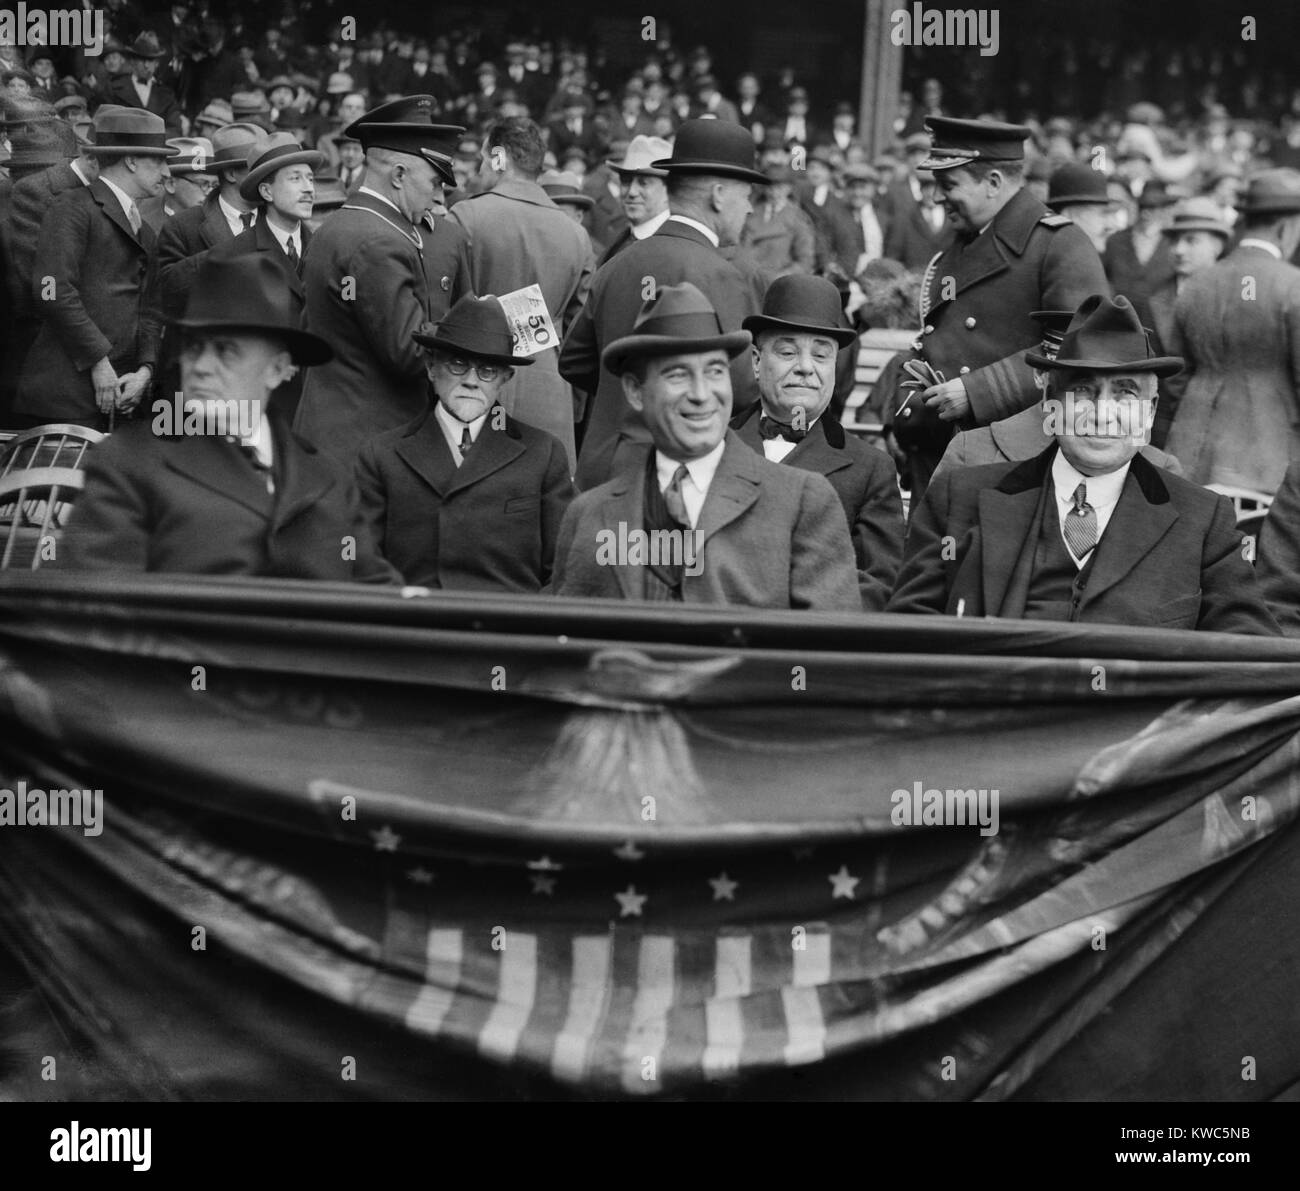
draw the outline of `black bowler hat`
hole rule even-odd
[[[342,131],[344,135],[359,140],[365,149],[380,148],[421,157],[428,161],[448,184],[455,185],[453,160],[466,129],[462,126],[434,124],[431,119],[435,100],[432,95],[416,95],[402,98],[379,106],[364,114]]]
[[[1171,206],[1178,202],[1177,198],[1169,192],[1166,184],[1159,180],[1151,180],[1146,182],[1141,193],[1138,197],[1137,202],[1139,210],[1147,210]]]
[[[840,294],[834,284],[824,278],[808,275],[789,274],[776,279],[768,288],[760,314],[746,317],[741,324],[743,329],[752,333],[756,341],[764,330],[782,330],[796,333],[825,335],[843,347],[856,340],[856,332],[842,325],[839,316],[842,308]]]
[[[678,128],[671,157],[651,161],[651,167],[673,173],[690,173],[731,177],[762,184],[768,179],[755,168],[755,148],[752,135],[741,125],[714,119],[689,119]]]
[[[921,169],[938,170],[964,166],[976,161],[1018,161],[1024,159],[1024,141],[1033,131],[1027,126],[984,120],[972,120],[933,116],[926,119],[925,124],[933,139],[928,158],[919,164]]]
[[[284,281],[283,271],[264,253],[249,253],[223,259],[210,256],[200,267],[183,317],[171,320],[172,325],[189,330],[220,330],[252,332],[282,340],[297,365],[322,364],[332,359],[335,353],[325,340],[300,328],[292,292]]]
[[[1098,373],[1153,373],[1159,376],[1171,376],[1183,369],[1184,361],[1181,357],[1152,355],[1148,336],[1128,298],[1092,295],[1080,305],[1063,337],[1056,358],[1032,352],[1026,352],[1026,361],[1032,367],[1040,369],[1084,371]]]
[[[1099,171],[1086,164],[1073,162],[1062,165],[1052,172],[1049,179],[1049,190],[1045,205],[1057,212],[1062,206],[1078,204],[1109,205],[1113,202],[1107,192],[1107,177]]]
[[[527,366],[534,362],[532,357],[517,357],[513,355],[513,338],[505,312],[498,298],[492,295],[480,297],[469,294],[459,299],[438,324],[424,323],[412,334],[415,341],[423,347],[493,363],[510,366]]]
[[[661,287],[655,296],[644,303],[635,321],[632,333],[610,343],[601,354],[604,366],[617,375],[623,373],[630,359],[724,350],[732,360],[753,343],[748,331],[724,333],[716,312],[704,294],[688,281],[678,285]]]

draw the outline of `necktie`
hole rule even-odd
[[[240,451],[258,474],[264,480],[269,493],[274,493],[274,485],[270,468],[264,462],[253,445],[242,440],[235,440]]]
[[[466,425],[462,427],[462,434],[459,448],[461,454],[462,460],[466,457],[473,444],[470,427]]]
[[[780,437],[791,443],[799,443],[806,435],[807,431],[797,429],[791,425],[784,423],[772,418],[765,414],[761,414],[759,426],[760,435],[765,441]]]
[[[127,214],[129,222],[133,233],[138,237],[140,232],[142,221],[139,211],[136,205],[133,203],[129,206]]]
[[[685,464],[679,464],[664,492],[665,504],[670,515],[676,522],[684,528],[690,528],[690,522],[682,493],[682,484],[689,474]]]
[[[301,276],[301,261],[292,236],[286,242],[286,252],[289,260],[293,266],[296,273]]]
[[[1097,543],[1098,529],[1096,510],[1087,503],[1086,483],[1080,482],[1073,494],[1074,507],[1067,513],[1064,523],[1064,537],[1075,557],[1082,560],[1090,553]]]
[[[242,226],[246,231],[253,226],[254,214],[252,211],[244,212],[240,215],[240,221]]]

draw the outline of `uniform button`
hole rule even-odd
[[[933,325],[926,325],[923,329],[923,333],[927,335],[932,334],[935,329]]]
[[[912,342],[912,349],[919,353],[922,349],[923,345],[922,341],[919,337]]]
[[[901,411],[903,417],[910,417],[912,412],[911,408],[906,408]]]
[[[976,320],[972,315],[971,317],[967,317],[964,323],[965,327],[969,330],[973,330],[976,326]]]
[[[969,366],[962,366],[959,370],[959,375],[964,375],[969,374],[971,370]]]

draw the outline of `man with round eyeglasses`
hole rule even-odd
[[[532,358],[514,356],[509,324],[498,298],[464,296],[437,325],[425,324],[413,336],[422,351],[430,391],[427,411],[409,424],[379,435],[362,448],[355,467],[363,510],[378,550],[410,585],[463,590],[539,592],[549,584],[559,526],[573,493],[565,447],[552,435],[509,417],[499,401],[502,390]]]

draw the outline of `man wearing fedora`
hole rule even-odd
[[[181,399],[159,398],[152,418],[128,424],[89,453],[85,486],[55,560],[61,568],[395,582],[398,576],[373,550],[350,474],[291,432],[275,400],[276,391],[296,369],[325,362],[332,355],[328,343],[300,329],[277,269],[262,254],[204,261],[184,316],[174,321],[181,338]]]
[[[601,483],[643,455],[650,436],[639,411],[624,399],[622,380],[602,364],[604,348],[630,333],[645,299],[648,278],[658,287],[689,281],[703,292],[727,331],[739,331],[744,318],[760,311],[763,287],[725,258],[721,250],[738,245],[749,212],[752,184],[765,184],[766,177],[754,168],[754,144],[741,125],[715,120],[686,120],[678,132],[671,157],[651,162],[667,173],[670,216],[653,235],[628,245],[596,272],[586,304],[567,333],[560,356],[560,373],[586,397],[578,417],[584,426],[575,481],[581,491]],[[750,363],[736,356],[731,359],[733,400],[746,409],[757,395]]]
[[[25,361],[13,412],[30,425],[60,421],[104,429],[116,415],[129,415],[145,394],[155,369],[161,330],[157,312],[155,236],[140,214],[138,202],[162,192],[166,159],[175,152],[166,142],[162,119],[150,113],[103,104],[94,116],[95,152],[100,174],[89,186],[68,189],[56,197],[41,225],[31,271],[34,309],[44,321]]]
[[[427,402],[425,365],[413,333],[422,323],[435,320],[460,293],[462,249],[446,239],[440,248],[422,233],[426,213],[454,177],[452,158],[463,128],[432,123],[432,96],[411,96],[370,110],[345,130],[366,148],[366,180],[356,193],[321,226],[303,266],[308,328],[332,344],[335,359],[308,374],[294,426],[300,433],[350,467],[365,440],[408,423],[423,412]],[[431,269],[441,279],[436,300],[430,290]]]
[[[669,157],[673,149],[665,139],[649,136],[637,136],[631,140],[621,161],[608,161],[607,166],[617,177],[621,185],[620,201],[628,225],[618,237],[611,242],[598,261],[598,267],[605,264],[630,243],[648,238],[660,228],[670,215],[666,171],[652,166],[651,162]]]
[[[1180,358],[1152,356],[1145,332],[1128,300],[1094,295],[1081,304],[1055,358],[1028,352],[1027,363],[1050,374],[1041,410],[1056,442],[1029,461],[950,469],[937,476],[911,519],[903,562],[888,611],[1158,627],[1278,635],[1245,556],[1230,501],[1154,466],[1137,451],[1146,441],[1156,402],[1156,377],[1178,371]]]
[[[554,436],[511,418],[497,401],[514,368],[532,365],[533,358],[514,356],[509,323],[497,298],[465,295],[438,325],[420,328],[415,337],[425,352],[430,398],[429,408],[411,423],[369,440],[357,457],[356,476],[372,537],[380,553],[398,570],[408,584],[445,589],[538,592],[549,584],[560,523],[573,494],[566,453]]]
[[[1053,428],[1044,416],[1042,404],[1038,404],[1008,418],[984,426],[958,432],[950,441],[934,473],[935,477],[949,468],[1028,460],[1042,453],[1054,442]],[[1075,317],[1075,311],[1035,311],[1032,317],[1041,324],[1043,337],[1038,354],[1048,359],[1055,359],[1065,335]],[[1167,469],[1174,475],[1183,475],[1179,461],[1149,443],[1138,452],[1156,466]],[[1150,438],[1155,442],[1165,396],[1164,387],[1173,377],[1157,377],[1157,411]],[[1035,369],[1035,380],[1040,390],[1045,392],[1050,380],[1050,372]],[[1154,340],[1151,349],[1158,353]]]
[[[794,274],[776,280],[768,290],[761,314],[744,319],[743,327],[754,337],[752,356],[761,400],[733,421],[732,428],[739,438],[766,459],[824,475],[836,491],[849,528],[856,558],[858,583],[864,611],[883,611],[894,583],[902,551],[904,524],[896,470],[890,457],[850,436],[826,413],[835,388],[837,352],[857,340],[855,332],[842,326],[839,291],[826,279]]]
[[[1291,461],[1300,458],[1300,272],[1289,260],[1300,243],[1300,172],[1278,168],[1253,177],[1240,207],[1241,240],[1224,258],[1190,279],[1177,297],[1169,349],[1183,354],[1188,364],[1182,392],[1167,442],[1195,482],[1240,487],[1271,494],[1277,490]]]
[[[558,339],[576,316],[585,297],[593,266],[590,237],[572,222],[538,184],[545,150],[540,128],[529,118],[510,118],[494,122],[484,141],[479,174],[490,189],[463,199],[452,208],[451,219],[461,225],[469,239],[471,285],[474,293],[506,295],[535,284],[539,286]],[[574,395],[557,368],[558,351],[547,349],[536,354],[536,367],[507,387],[501,399],[508,412],[525,422],[550,433],[564,443],[572,466],[576,458],[574,435]]]
[[[1174,280],[1174,269],[1170,239],[1162,234],[1176,200],[1161,182],[1149,182],[1136,198],[1137,216],[1133,223],[1111,235],[1102,254],[1103,266],[1113,292],[1128,297],[1145,326],[1154,328],[1150,296]]]
[[[180,136],[183,132],[180,109],[173,91],[155,78],[161,60],[169,55],[160,45],[156,34],[150,31],[140,33],[126,50],[130,73],[115,76],[109,83],[107,102],[142,109],[161,117],[169,136]]]
[[[594,200],[582,190],[580,178],[574,173],[555,170],[547,170],[538,177],[538,184],[551,200],[558,206],[577,224],[586,228],[585,219],[587,215],[595,206]]]
[[[157,235],[166,221],[184,210],[199,206],[214,187],[214,179],[206,172],[213,155],[212,143],[203,137],[177,137],[168,139],[167,143],[175,150],[175,155],[169,159],[163,195],[145,199],[140,205],[141,215]]]
[[[554,589],[556,595],[832,611],[862,610],[845,514],[828,479],[808,469],[781,466],[748,447],[728,425],[732,410],[730,361],[746,355],[752,339],[746,330],[726,332],[704,294],[689,282],[663,287],[645,303],[629,334],[608,344],[603,364],[619,379],[627,400],[640,414],[652,447],[614,478],[578,496],[564,518],[556,551]]]
[[[1066,217],[1051,212],[1023,187],[1024,141],[1031,131],[1027,126],[933,116],[926,122],[934,139],[929,156],[917,168],[931,170],[957,240],[929,261],[922,284],[920,332],[913,344],[913,355],[936,372],[935,382],[905,406],[898,394],[896,424],[905,416],[912,438],[932,438],[934,447],[910,454],[912,499],[919,498],[954,429],[989,424],[1035,404],[1039,394],[1024,356],[1042,337],[1030,312],[1041,309],[1076,309],[1089,294],[1109,292],[1099,255],[1084,233]]]

